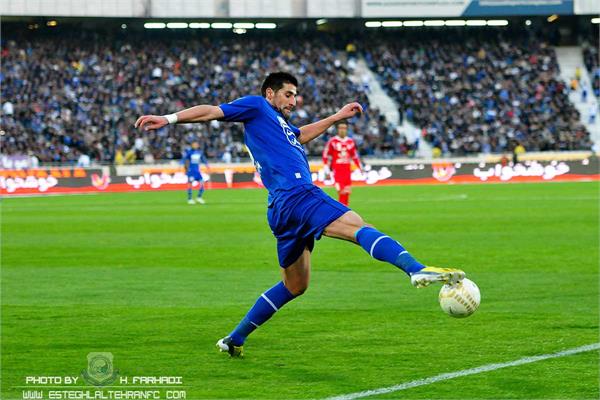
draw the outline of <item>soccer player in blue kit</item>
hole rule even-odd
[[[140,117],[134,125],[145,130],[161,128],[170,123],[205,122],[215,120],[245,123],[245,141],[255,166],[268,192],[268,203],[267,216],[269,225],[277,241],[277,252],[282,275],[282,280],[262,294],[234,330],[228,335],[217,342],[217,348],[233,357],[242,357],[244,343],[248,335],[265,322],[277,311],[287,303],[303,294],[308,287],[310,275],[310,258],[315,242],[323,235],[359,244],[373,258],[390,263],[403,270],[410,278],[415,287],[424,287],[434,282],[455,283],[461,281],[466,274],[458,269],[430,267],[420,263],[397,241],[365,223],[357,213],[333,199],[313,184],[307,158],[302,145],[318,137],[336,122],[350,118],[363,111],[361,105],[355,102],[347,104],[331,116],[299,128],[287,121],[296,104],[298,81],[293,75],[283,72],[275,72],[267,76],[261,87],[261,96],[246,96],[218,106],[208,105],[199,105],[165,116],[147,115]]]
[[[199,148],[199,143],[195,140],[192,144],[192,148],[187,150],[184,155],[183,160],[188,181],[187,193],[188,195],[188,204],[196,204],[192,197],[193,182],[199,182],[200,185],[197,196],[196,201],[201,204],[205,204],[205,201],[202,197],[204,190],[204,181],[201,174],[200,165],[202,162],[208,169],[210,168],[206,159],[203,153]]]

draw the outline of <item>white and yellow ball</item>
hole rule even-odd
[[[453,317],[458,318],[464,318],[473,314],[477,309],[479,307],[481,298],[479,289],[473,281],[465,278],[461,282],[452,285],[448,284],[442,286],[439,295],[439,303],[444,312]]]

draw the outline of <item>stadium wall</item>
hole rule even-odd
[[[388,160],[374,160],[364,172],[355,170],[352,175],[353,184],[358,186],[421,184],[501,183],[520,182],[577,181],[600,181],[600,160],[598,156],[590,155],[579,159],[563,160],[559,158],[542,161],[533,159],[515,163],[506,158],[494,161],[482,161],[478,162],[457,160],[429,161],[414,160],[401,163],[395,163]],[[117,168],[112,167],[92,168],[48,168],[0,170],[0,195],[5,196],[125,192],[169,190],[184,190],[187,186],[187,177],[180,166],[125,166]],[[262,187],[259,176],[255,172],[253,166],[249,164],[216,165],[212,167],[210,176],[203,171],[208,189],[224,189],[257,188]],[[333,182],[323,171],[321,163],[311,163],[313,181],[320,186],[332,186]]]
[[[82,2],[67,0],[2,0],[0,4],[0,13],[4,16],[101,17],[142,18],[309,18],[404,17],[440,17],[512,15],[524,15],[528,16],[558,14],[564,15],[581,14],[597,14],[600,6],[597,0],[414,0],[221,0],[89,0]]]

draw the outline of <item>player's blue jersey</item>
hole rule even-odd
[[[311,175],[307,158],[304,150],[298,139],[300,132],[298,128],[287,122],[284,116],[278,111],[264,98],[260,96],[246,96],[220,106],[224,114],[223,121],[243,122],[245,127],[245,142],[250,152],[255,166],[261,177],[263,183],[269,192],[269,202],[277,195],[279,191],[292,189],[304,184],[312,184]]]
[[[207,165],[207,161],[203,153],[200,149],[188,149],[185,153],[182,161],[184,164],[189,161],[189,166],[187,172],[188,175],[198,175],[200,172],[200,163]]]

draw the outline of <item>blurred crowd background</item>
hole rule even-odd
[[[156,131],[141,133],[132,126],[139,115],[166,114],[198,104],[220,104],[248,94],[260,94],[260,84],[269,72],[283,70],[294,73],[300,81],[298,105],[290,120],[298,127],[329,115],[347,102],[359,101],[366,111],[363,117],[350,120],[350,135],[356,140],[360,155],[378,157],[413,156],[418,143],[407,139],[400,128],[404,122],[413,124],[419,131],[419,138],[434,147],[434,155],[462,155],[512,152],[517,145],[529,151],[591,149],[592,143],[577,111],[568,100],[569,91],[582,89],[560,81],[555,51],[544,37],[513,35],[488,30],[484,33],[448,37],[436,32],[400,39],[392,34],[366,34],[353,37],[321,33],[302,35],[245,35],[243,42],[237,37],[208,34],[201,38],[143,36],[113,37],[91,31],[73,35],[30,37],[6,34],[2,38],[0,79],[2,103],[2,154],[34,157],[36,161],[87,164],[91,162],[116,163],[178,159],[192,141],[198,140],[209,159],[227,162],[245,161],[249,157],[243,147],[243,125],[217,122],[170,126]],[[369,104],[368,94],[372,84],[367,76],[356,78],[356,64],[363,57],[388,95],[397,102],[401,121],[388,121],[378,109]],[[593,78],[588,96],[600,96],[600,75],[597,46],[590,42],[584,46],[585,65]],[[306,146],[309,156],[318,157],[328,139],[335,131],[331,131]]]

